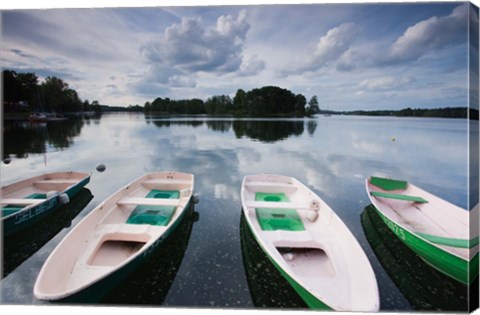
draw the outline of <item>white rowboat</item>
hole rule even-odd
[[[266,255],[310,308],[343,311],[377,311],[379,307],[379,295],[375,275],[368,259],[360,245],[347,227],[329,206],[303,184],[294,178],[280,175],[262,174],[246,176],[243,181],[241,191],[242,206],[247,223],[258,243]]]
[[[405,181],[371,176],[366,181],[366,190],[373,205],[384,222],[395,235],[426,262],[437,270],[462,283],[469,284],[478,276],[479,259],[478,254],[479,247],[478,234],[478,229],[474,229],[470,222],[478,222],[478,207],[468,211],[450,203]]]
[[[59,244],[47,259],[39,274],[34,287],[34,294],[37,299],[46,300],[91,301],[100,299],[101,295],[116,285],[135,269],[169,236],[179,223],[191,201],[194,185],[194,175],[176,172],[159,172],[146,174],[118,191],[94,209],[80,222],[71,231]]]
[[[23,231],[33,224],[52,213],[63,204],[68,203],[70,199],[80,191],[90,181],[90,174],[75,172],[58,172],[44,174],[16,182],[1,188],[1,223],[3,227],[3,235],[8,236],[18,232]]]

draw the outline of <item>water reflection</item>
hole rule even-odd
[[[212,120],[206,122],[207,126],[210,130],[226,133],[230,131],[232,126],[232,121],[226,120]]]
[[[301,136],[304,132],[306,123],[309,135],[313,135],[317,127],[317,122],[313,120],[306,121],[302,120],[292,120],[270,119],[264,120],[240,119],[222,118],[224,119],[197,118],[193,119],[189,118],[181,119],[168,119],[151,115],[145,115],[147,124],[153,123],[156,127],[170,127],[175,125],[180,126],[200,127],[205,124],[208,129],[216,132],[227,133],[233,129],[236,138],[240,138],[245,137],[262,142],[271,143],[289,138],[293,136]]]
[[[65,121],[59,121],[48,123],[8,121],[4,121],[3,132],[4,145],[3,148],[3,158],[13,155],[18,158],[27,158],[29,154],[41,154],[47,152],[49,146],[58,149],[64,149],[70,147],[73,143],[75,138],[79,136],[84,125],[84,120],[78,119],[70,119]]]
[[[117,289],[126,291],[128,286],[136,286],[136,290],[117,292],[127,300],[126,295],[131,294],[131,303],[161,303],[165,307],[206,307],[251,308],[254,304],[260,307],[276,307],[272,300],[278,303],[276,290],[271,289],[271,296],[258,297],[260,291],[253,283],[254,271],[247,271],[240,231],[240,190],[242,178],[246,175],[257,173],[277,173],[295,177],[306,184],[332,207],[357,238],[369,257],[376,273],[381,295],[381,308],[388,311],[410,310],[412,306],[383,268],[366,238],[360,219],[361,212],[369,202],[364,185],[365,178],[372,175],[400,178],[407,180],[459,206],[467,208],[468,158],[467,126],[464,120],[438,119],[410,119],[358,117],[319,117],[315,119],[242,119],[201,117],[167,118],[122,113],[104,115],[100,121],[85,120],[81,132],[70,147],[48,153],[49,164],[45,165],[42,155],[31,154],[27,158],[14,160],[9,164],[0,164],[3,182],[7,183],[40,173],[72,169],[89,172],[100,162],[108,166],[104,173],[94,173],[88,187],[96,196],[74,220],[75,222],[112,194],[120,187],[147,172],[170,170],[177,170],[195,174],[195,191],[199,193],[201,201],[195,208],[201,215],[201,220],[193,225],[188,245],[173,282],[165,297],[159,292],[141,291],[141,281],[153,280],[147,287],[154,289],[162,275],[150,274],[142,267],[143,279],[123,284]],[[17,304],[41,303],[32,297],[32,287],[44,260],[68,231],[65,229],[2,280],[2,302]],[[123,298],[110,296],[103,303],[116,303]],[[293,302],[280,307],[298,307]],[[270,267],[262,262],[260,270]],[[33,145],[34,139],[30,137],[29,143]]]
[[[233,123],[233,129],[237,138],[241,138],[245,136],[252,139],[269,143],[274,142],[288,138],[292,136],[299,136],[303,134],[304,130],[304,120],[297,121],[295,120],[290,121],[276,120],[269,120],[265,121],[257,120],[235,120]]]
[[[73,197],[69,203],[61,207],[51,215],[34,225],[28,230],[20,232],[5,239],[3,243],[3,273],[2,277],[6,277],[11,272],[36,252],[55,236],[62,229],[70,227],[72,220],[85,208],[88,203],[92,200],[93,196],[89,189],[83,188]]]
[[[241,245],[243,260],[250,293],[255,307],[262,308],[284,308],[288,309],[301,308],[308,308],[307,306],[267,257],[257,243],[252,233],[249,228],[242,211],[240,223]]]
[[[373,206],[368,206],[363,211],[361,215],[361,222],[367,239],[378,259],[390,277],[411,304],[413,308],[417,310],[434,311],[467,311],[469,299],[467,286],[461,284],[451,279],[437,271],[428,265],[400,241],[395,236],[383,222],[376,212]]]

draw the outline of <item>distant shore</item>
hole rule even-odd
[[[298,118],[320,116],[365,116],[388,117],[408,117],[431,118],[467,118],[475,120],[479,120],[479,111],[476,109],[470,109],[466,107],[454,107],[431,109],[410,109],[410,108],[399,110],[383,110],[367,111],[363,110],[349,111],[337,111],[321,110],[318,114],[310,116],[300,116],[280,114],[276,115],[256,116],[243,116],[223,114],[222,115],[194,114],[182,114],[163,112],[145,112],[142,110],[132,110],[131,108],[113,107],[102,105],[102,111],[96,114],[122,112],[132,112],[143,113],[146,115],[165,115],[165,117],[215,117],[219,118],[223,117],[242,118]],[[27,120],[30,113],[20,112],[3,112],[3,121],[15,121]],[[65,116],[76,116],[68,113]]]

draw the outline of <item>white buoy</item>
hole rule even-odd
[[[311,222],[315,222],[318,217],[318,212],[313,210],[309,210],[306,216],[309,221]]]
[[[96,170],[99,172],[102,172],[106,170],[106,166],[103,164],[101,163],[96,166]]]
[[[59,196],[59,201],[61,205],[64,205],[70,202],[69,196],[65,193],[64,193]]]
[[[192,196],[192,200],[194,204],[195,204],[199,203],[199,194],[197,193],[193,193]]]

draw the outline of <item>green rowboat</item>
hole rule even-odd
[[[366,189],[370,199],[382,220],[397,237],[427,263],[439,271],[464,284],[470,284],[478,275],[478,234],[473,236],[475,230],[470,228],[470,222],[478,222],[478,207],[468,211],[452,204],[417,187],[405,181],[371,176],[366,181]]]

